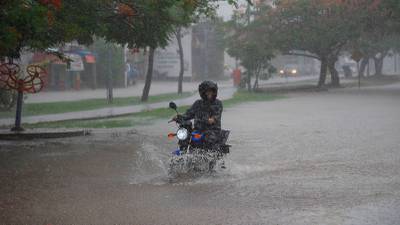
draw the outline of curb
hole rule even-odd
[[[0,130],[0,140],[22,140],[41,139],[62,138],[73,137],[82,136],[86,136],[91,134],[91,130],[64,130],[56,129],[52,130],[46,129],[44,130],[40,129],[28,129],[28,130],[21,132],[12,132],[8,130]]]

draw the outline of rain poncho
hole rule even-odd
[[[195,101],[193,105],[189,108],[183,116],[184,120],[189,120],[194,119],[194,129],[203,132],[206,136],[206,141],[210,144],[217,144],[220,138],[221,126],[221,117],[223,109],[223,106],[221,101],[217,99],[218,89],[217,84],[211,81],[203,81],[199,86],[199,93],[202,99]],[[213,98],[209,101],[205,93],[209,90],[213,90],[214,94]],[[214,118],[215,122],[211,124],[208,122],[209,118]]]

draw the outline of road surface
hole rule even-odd
[[[230,142],[234,147],[227,161],[228,169],[204,177],[186,178],[171,182],[166,178],[167,161],[174,144],[165,139],[167,132],[173,130],[173,126],[165,121],[156,121],[154,125],[122,130],[97,130],[93,136],[59,140],[12,142],[2,142],[0,146],[0,220],[4,224],[235,224],[307,225],[314,224],[373,225],[400,225],[400,84],[384,86],[355,89],[338,89],[334,91],[291,95],[287,98],[269,102],[248,103],[226,109],[223,115],[223,126],[232,130]]]

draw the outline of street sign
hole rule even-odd
[[[361,86],[361,75],[359,71],[360,69],[359,61],[364,57],[362,53],[358,50],[354,50],[352,53],[351,57],[353,60],[357,62],[358,79],[358,88],[362,87]]]
[[[65,53],[66,58],[70,60],[70,65],[67,71],[75,72],[79,72],[84,70],[84,65],[81,56],[78,54],[69,53]]]
[[[357,62],[359,62],[363,57],[363,56],[362,52],[358,51],[359,50],[355,50],[352,52],[351,59],[352,59]]]

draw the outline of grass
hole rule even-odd
[[[117,107],[134,105],[141,104],[140,97],[123,97],[119,98],[114,98],[113,103],[109,105],[106,99],[91,99],[76,101],[55,102],[47,103],[29,103],[23,105],[23,116],[30,116],[52,114],[56,114],[70,112],[76,112],[89,110],[93,110],[110,107]],[[148,103],[154,103],[158,102],[167,101],[171,99],[176,99],[188,97],[193,93],[189,92],[185,92],[181,95],[175,93],[169,94],[164,94],[152,96],[149,97]],[[0,118],[15,117],[15,109],[8,112],[0,112]]]
[[[161,108],[148,111],[144,111],[125,116],[114,117],[110,118],[97,119],[81,120],[77,120],[54,122],[49,122],[34,124],[27,124],[23,127],[30,128],[107,128],[128,127],[132,127],[138,125],[142,125],[149,124],[155,120],[160,119],[165,119],[170,118],[174,115],[174,111],[168,108]],[[234,106],[241,103],[259,101],[270,101],[285,98],[282,96],[278,96],[265,93],[250,93],[241,91],[236,93],[232,99],[227,100],[223,102],[225,108]],[[179,109],[180,112],[184,112],[190,106],[180,106]]]

